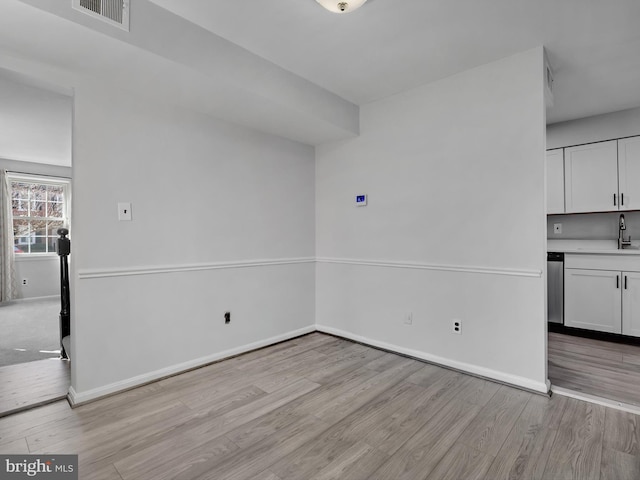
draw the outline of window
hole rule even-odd
[[[68,226],[68,212],[67,201],[69,197],[69,181],[51,177],[19,176],[10,174],[9,179],[11,183],[14,242],[14,251],[16,255],[31,254],[47,254],[56,253],[57,229],[63,226]]]

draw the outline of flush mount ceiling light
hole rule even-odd
[[[343,1],[337,0],[315,0],[326,9],[332,12],[341,14],[342,13],[347,13],[351,12],[355,10],[364,4],[368,0],[347,0]]]

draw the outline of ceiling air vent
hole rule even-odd
[[[87,14],[104,21],[105,22],[119,27],[129,32],[129,0],[73,0],[73,8]]]

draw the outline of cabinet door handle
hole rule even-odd
[[[624,278],[624,288],[626,291],[627,287],[627,275],[625,275]]]
[[[622,192],[620,195],[620,201],[622,206],[624,206],[624,195]]]
[[[614,206],[617,206],[617,196],[614,192],[613,197],[613,202]]]
[[[619,279],[620,281],[619,275],[616,275],[616,288],[619,289]]]

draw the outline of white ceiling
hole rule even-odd
[[[71,88],[79,77],[94,78],[230,121],[313,145],[358,134],[358,106],[543,44],[546,48],[555,77],[554,106],[546,111],[550,123],[640,106],[640,0],[371,0],[351,14],[337,15],[326,11],[313,0],[131,0],[131,33],[111,27],[71,9],[71,0],[0,0],[0,66],[33,76],[53,75],[59,78],[41,78]]]
[[[640,106],[640,0],[371,0],[351,14],[338,15],[325,11],[313,0],[153,0],[157,4],[356,104],[369,102],[541,45],[546,47],[555,76],[555,106],[548,111],[548,123]]]
[[[134,0],[131,5],[131,33],[127,32],[72,9],[70,0],[0,0],[0,66],[8,70],[71,89],[81,85],[107,85],[111,88],[122,88],[140,96],[163,102],[168,102],[262,131],[313,145],[354,136],[358,134],[358,107],[328,91],[146,0]]]

